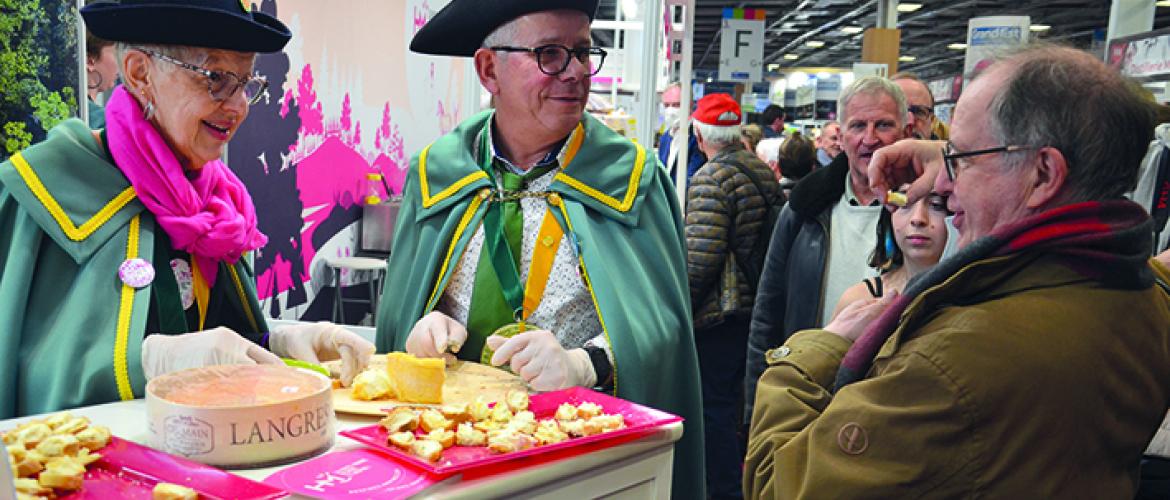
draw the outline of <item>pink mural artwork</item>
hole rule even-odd
[[[436,114],[439,120],[439,125],[441,134],[446,134],[455,128],[459,122],[459,105],[454,105],[452,109],[448,112],[445,108],[442,101],[440,99],[437,103]]]
[[[310,65],[305,65],[297,85],[296,101],[298,105],[298,112],[301,123],[300,134],[302,138],[307,135],[323,133],[323,116],[321,103],[318,102]]]
[[[396,193],[401,191],[407,168],[403,141],[398,127],[391,118],[389,103],[384,104],[381,125],[377,128],[373,147],[363,144],[360,121],[354,119],[350,94],[345,94],[335,119],[328,118],[315,89],[311,65],[305,65],[295,86],[296,93],[287,92],[281,107],[281,116],[288,114],[293,104],[301,121],[296,142],[289,147],[288,165],[295,165],[296,174],[295,185],[302,207],[303,225],[296,243],[303,263],[299,276],[293,276],[292,266],[284,259],[278,258],[257,277],[259,297],[264,300],[310,280],[310,266],[324,241],[336,234],[339,225],[349,225],[354,219],[353,211],[361,204],[371,188],[366,174],[380,171],[385,175],[388,187]],[[384,199],[390,198],[380,185],[375,187],[376,193]],[[352,249],[344,244],[337,252],[348,256]],[[320,235],[315,234],[324,227],[330,232]]]
[[[413,26],[412,37],[428,22],[431,15],[433,15],[434,11],[425,0],[420,7],[415,7],[413,15]]]

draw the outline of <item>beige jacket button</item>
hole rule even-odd
[[[791,349],[787,346],[782,346],[778,348],[769,350],[766,353],[766,359],[769,364],[774,364],[780,362],[785,357],[791,353]]]

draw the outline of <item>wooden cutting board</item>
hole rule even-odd
[[[529,390],[521,378],[505,370],[473,362],[457,361],[455,365],[447,367],[443,390],[443,404],[469,403],[482,396],[486,402],[502,400],[509,390]],[[392,399],[386,399],[367,401],[353,399],[351,388],[333,389],[333,402],[335,412],[376,416],[385,415],[384,409],[402,405],[421,406],[438,406],[403,402]],[[385,370],[385,360],[383,356],[376,355],[369,366]],[[334,373],[338,372],[338,362],[324,363]]]

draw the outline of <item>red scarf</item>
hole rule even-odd
[[[902,314],[918,294],[944,281],[969,264],[986,258],[1028,251],[1041,251],[1057,256],[1074,270],[1109,287],[1123,289],[1144,289],[1153,285],[1153,274],[1148,263],[1152,239],[1151,220],[1143,208],[1128,200],[1076,203],[1056,208],[999,228],[989,235],[979,239],[911,281],[902,294],[893,301],[850,347],[838,370],[834,391],[864,377],[878,351],[897,327]]]

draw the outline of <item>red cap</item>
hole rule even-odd
[[[715,93],[707,95],[699,100],[697,108],[691,117],[697,121],[705,124],[719,126],[731,126],[740,124],[742,115],[740,106],[729,94]]]

